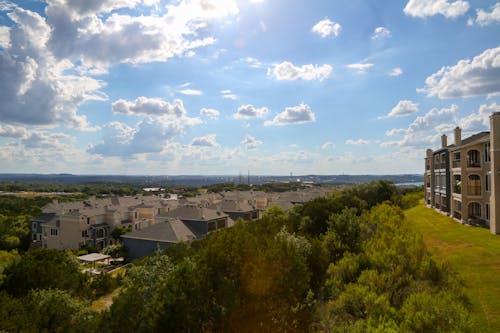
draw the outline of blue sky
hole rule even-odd
[[[441,133],[451,134],[454,126],[462,126],[464,136],[487,129],[489,114],[500,111],[500,1],[408,0],[365,1],[357,0],[321,1],[278,0],[100,0],[0,1],[0,172],[17,172],[95,174],[234,174],[250,172],[254,174],[394,174],[423,172],[424,149],[438,147]]]

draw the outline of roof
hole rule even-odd
[[[227,215],[223,213],[216,210],[204,207],[200,207],[196,205],[186,205],[177,208],[165,213],[159,215],[167,217],[171,217],[178,218],[182,220],[199,221],[208,221],[225,217],[227,217]]]
[[[220,202],[220,203],[209,206],[211,208],[218,208],[224,212],[250,212],[256,210],[256,209],[245,200],[233,200],[225,199]]]
[[[93,253],[85,255],[79,256],[78,255],[78,259],[87,262],[95,262],[102,261],[108,259],[112,258],[110,257],[112,256],[108,255],[97,253]]]
[[[157,241],[175,243],[182,241],[191,240],[196,238],[194,234],[181,220],[177,219],[170,219],[170,220],[147,227],[140,230],[135,231],[125,234],[120,237],[124,238]]]
[[[55,213],[42,213],[42,214],[33,219],[33,221],[38,221],[44,223],[51,221],[56,215]]]
[[[485,131],[473,135],[467,138],[462,140],[462,145],[466,145],[485,138],[490,136],[490,132],[486,131]]]

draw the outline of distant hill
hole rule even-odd
[[[412,184],[421,185],[423,181],[423,176],[418,174],[384,175],[308,175],[286,176],[258,176],[220,175],[216,176],[196,175],[155,176],[137,175],[84,175],[62,174],[0,174],[0,182],[35,182],[52,183],[73,184],[96,183],[133,183],[150,184],[199,186],[225,183],[262,184],[272,182],[308,182],[333,185],[352,184],[358,184],[382,179],[391,181],[397,184]]]

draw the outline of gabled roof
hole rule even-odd
[[[127,233],[121,236],[123,238],[136,239],[156,241],[174,243],[191,240],[196,238],[193,232],[187,227],[184,224],[181,220],[177,219],[170,219],[170,220],[147,227],[140,230]]]
[[[490,132],[486,131],[482,132],[480,132],[471,136],[467,138],[462,140],[462,145],[466,145],[475,142],[473,141],[478,141],[487,138],[489,138],[490,134]]]
[[[227,215],[223,213],[216,210],[198,206],[196,205],[184,205],[165,213],[159,215],[161,216],[177,218],[182,220],[197,221],[208,221],[224,217],[227,217]]]
[[[33,221],[37,221],[42,223],[46,223],[51,221],[52,219],[56,217],[56,213],[42,213],[42,214],[33,219]]]
[[[220,202],[220,203],[209,206],[209,208],[216,209],[220,210],[224,212],[250,212],[255,210],[256,208],[249,204],[250,203],[246,200],[233,200],[225,199]]]

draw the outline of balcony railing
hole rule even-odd
[[[471,168],[469,167],[477,168],[481,167],[481,165],[479,161],[475,160],[468,160],[467,163],[467,167],[468,167]]]
[[[479,186],[469,185],[467,188],[467,193],[468,195],[472,195],[476,196],[481,195],[481,186]]]
[[[452,163],[452,168],[461,168],[461,160],[453,160]]]

